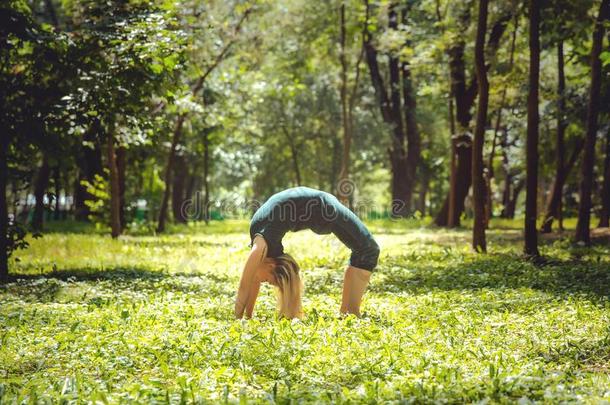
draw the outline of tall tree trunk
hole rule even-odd
[[[512,181],[514,176],[510,169],[509,163],[508,147],[509,149],[508,130],[506,129],[502,132],[501,145],[502,167],[504,175],[504,187],[502,195],[502,208],[500,216],[503,218],[508,218],[508,212],[507,208],[511,198],[512,186]]]
[[[335,190],[338,182],[340,167],[338,167],[338,162],[340,162],[341,146],[340,140],[339,140],[338,136],[333,136],[332,141],[332,157],[331,169],[329,175],[329,190]]]
[[[51,171],[46,153],[44,154],[42,163],[39,169],[36,177],[34,193],[35,197],[35,207],[32,220],[32,226],[34,230],[41,231],[43,227],[45,207],[44,202],[44,197],[46,193],[49,182]]]
[[[372,42],[372,37],[368,29],[369,4],[365,0],[366,14],[364,34],[364,49],[371,79],[384,122],[392,128],[392,144],[388,151],[390,160],[392,177],[391,185],[392,193],[392,217],[406,217],[410,211],[415,175],[410,178],[410,171],[416,170],[419,153],[419,138],[415,118],[415,102],[411,89],[410,74],[407,63],[402,63],[403,81],[406,74],[407,83],[401,86],[401,71],[397,55],[389,55],[389,80],[390,94],[386,89],[379,67],[377,59],[377,51]],[[409,138],[405,134],[403,123],[401,95],[400,90],[402,86],[404,98],[405,90],[412,99],[405,99],[405,107],[409,110],[407,118],[410,122],[412,132],[408,135],[413,137],[413,145],[408,144]],[[389,29],[398,30],[398,17],[396,11],[397,4],[391,3],[389,10]],[[409,162],[410,157],[414,158],[414,162]]]
[[[498,108],[494,131],[494,135],[492,143],[492,149],[488,159],[486,181],[486,227],[488,227],[489,222],[493,214],[493,205],[492,182],[495,177],[494,161],[499,140],[503,138],[506,132],[506,129],[502,130],[502,121],[503,109],[505,108],[507,93],[507,86],[503,87],[500,104]],[[514,27],[511,42],[509,60],[508,71],[512,72],[514,64],[514,56],[515,52],[519,18],[517,16],[514,20]],[[501,137],[500,134],[501,130],[503,133]]]
[[[402,84],[404,107],[405,127],[407,143],[407,159],[406,186],[410,193],[414,190],[417,178],[417,170],[421,161],[421,138],[417,123],[417,116],[416,111],[417,107],[417,103],[413,86],[410,65],[408,61],[401,61]],[[407,9],[403,8],[401,13],[402,19],[402,25],[408,26],[407,15]],[[406,46],[412,45],[408,40]]]
[[[210,174],[209,161],[209,147],[210,149],[209,140],[209,134],[206,132],[204,136],[204,202],[203,200],[204,217],[205,223],[208,224],[210,220],[210,195],[209,178]]]
[[[410,211],[412,192],[407,176],[408,174],[408,166],[405,135],[403,127],[401,94],[400,72],[398,56],[390,53],[389,60],[389,80],[391,108],[390,113],[392,118],[393,128],[393,142],[389,153],[392,164],[393,172],[397,174],[393,176],[393,199],[397,204],[395,205],[398,216],[406,216]],[[398,30],[398,17],[396,11],[397,4],[391,3],[389,11],[389,18],[388,27],[392,30]]]
[[[602,188],[602,193],[601,197],[602,203],[602,209],[600,213],[600,219],[598,227],[602,228],[610,226],[610,127],[608,127],[606,135],[605,153],[604,168],[603,167],[604,174]]]
[[[565,73],[564,69],[565,65],[564,59],[563,40],[560,40],[557,46],[558,72],[557,97],[558,97],[557,108],[556,152],[556,158],[555,177],[551,193],[548,202],[545,216],[541,232],[546,233],[551,232],[554,218],[557,218],[559,222],[559,229],[563,229],[562,222],[562,199],[564,184],[567,177],[565,161],[565,136],[566,122],[564,117],[565,111]]]
[[[427,195],[429,187],[430,176],[428,172],[423,173],[419,182],[419,194],[417,200],[417,210],[421,213],[421,217],[425,217],[427,212],[426,205]]]
[[[109,170],[110,196],[110,214],[111,236],[116,239],[121,233],[120,210],[120,191],[119,178],[115,148],[114,128],[111,128],[107,136],[107,162]]]
[[[340,93],[343,135],[343,147],[341,164],[341,168],[339,176],[339,184],[337,188],[337,194],[341,202],[346,206],[349,202],[349,195],[341,191],[341,183],[349,179],[350,153],[352,138],[351,123],[348,114],[347,76],[346,43],[345,2],[346,1],[342,0],[340,7],[340,52],[339,56],[341,68],[341,78]]]
[[[508,214],[508,210],[507,208],[510,202],[512,190],[512,176],[510,172],[506,170],[505,174],[504,187],[502,195],[502,203],[503,207],[500,214],[501,218],[509,218]]]
[[[563,230],[561,209],[561,205],[563,196],[563,190],[565,183],[576,163],[584,145],[584,139],[579,139],[573,147],[570,157],[565,165],[560,177],[558,177],[554,180],[547,205],[547,213],[545,217],[545,222],[543,223],[542,232],[545,233],[551,232],[551,227],[553,219],[553,215],[557,217],[558,221],[558,229]]]
[[[602,0],[595,26],[592,39],[592,47],[590,56],[591,70],[591,77],[587,117],[587,128],[585,137],[585,141],[581,180],[580,185],[580,196],[577,225],[575,241],[590,245],[590,220],[592,200],[592,191],[594,170],[595,154],[595,147],[598,124],[599,107],[601,88],[601,63],[600,56],[602,47],[604,32],[604,24],[610,17],[610,0]]]
[[[116,162],[118,174],[119,188],[119,213],[121,228],[121,233],[127,226],[125,214],[126,206],[125,196],[126,188],[126,155],[127,151],[124,146],[119,146],[116,150]]]
[[[167,213],[171,191],[172,175],[174,166],[176,149],[181,139],[183,125],[186,118],[186,114],[181,114],[178,118],[174,128],[171,145],[165,170],[164,177],[165,188],[159,213],[157,229],[155,230],[158,232],[164,232],[165,230],[167,218]]]
[[[456,227],[460,225],[460,216],[464,210],[465,200],[468,194],[472,180],[472,137],[470,133],[470,121],[472,117],[471,110],[477,95],[478,85],[476,81],[476,75],[471,75],[475,78],[467,85],[466,80],[464,55],[465,43],[462,34],[448,50],[451,82],[451,92],[454,96],[456,107],[456,116],[458,124],[458,133],[452,137],[452,148],[455,152],[456,163],[453,167],[455,171],[451,174],[449,193],[440,211],[435,219],[435,223],[440,226]],[[499,48],[501,39],[509,22],[513,15],[513,10],[503,15],[492,25],[487,43],[488,54],[491,59]],[[459,18],[464,35],[470,20],[470,12],[468,5]],[[490,69],[488,64],[485,69]]]
[[[184,155],[176,155],[174,175],[173,175],[172,198],[172,208],[174,220],[179,223],[186,223],[187,219],[183,207],[185,200],[185,182],[187,175],[187,165]]]
[[[519,180],[514,186],[511,194],[509,195],[507,204],[505,208],[505,213],[502,218],[514,219],[515,215],[516,207],[519,197],[522,191],[526,184],[524,180]]]
[[[526,202],[525,225],[525,242],[524,253],[529,256],[539,256],[537,237],[537,228],[536,224],[537,214],[538,159],[539,115],[538,105],[539,99],[540,42],[539,40],[540,0],[530,0],[529,7],[529,46],[530,52],[528,108],[526,151]]]
[[[468,130],[472,116],[470,111],[476,95],[469,92],[466,83],[464,55],[465,43],[460,39],[448,50],[451,82],[451,92],[455,99],[457,128],[451,138],[452,160],[452,170],[450,176],[450,182],[449,193],[441,210],[435,219],[435,223],[440,226],[456,227],[460,225],[460,216],[464,209],[464,202],[470,188],[472,171],[471,167],[472,151],[472,139]],[[469,11],[463,18],[462,24],[466,25],[469,18]]]
[[[479,10],[477,34],[475,48],[475,63],[479,97],[477,113],[476,126],[473,143],[472,154],[472,169],[473,189],[474,211],[474,220],[472,246],[475,251],[482,252],[486,252],[486,241],[485,228],[486,224],[485,205],[485,182],[483,170],[483,151],[487,118],[489,90],[485,61],[485,36],[487,28],[488,0],[479,0]]]
[[[7,133],[2,133],[0,139],[0,283],[8,281],[8,228],[9,224],[8,219],[7,193],[8,173],[8,164],[7,160],[8,156],[8,147],[9,145]]]

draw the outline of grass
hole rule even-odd
[[[555,237],[545,240],[541,251],[547,259],[541,267],[521,259],[520,232],[507,224],[488,233],[490,254],[477,256],[469,250],[469,230],[450,231],[376,220],[369,224],[382,248],[381,261],[365,299],[363,319],[338,317],[342,271],[349,252],[332,237],[303,232],[288,235],[285,246],[302,265],[305,285],[305,319],[292,322],[276,319],[273,292],[269,286],[262,289],[254,321],[232,320],[233,299],[241,265],[248,251],[247,222],[232,221],[172,229],[173,234],[158,236],[138,234],[115,240],[87,228],[59,228],[32,243],[12,268],[18,280],[0,288],[0,403],[86,401],[106,403],[129,402],[360,402],[373,403],[390,401],[421,402],[597,402],[610,400],[610,248],[606,242],[589,249],[573,248],[568,240]]]

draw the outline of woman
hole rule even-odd
[[[282,239],[287,232],[309,229],[318,234],[334,233],[352,252],[349,264],[345,272],[341,309],[342,313],[360,315],[360,303],[369,281],[371,273],[376,266],[379,254],[379,247],[368,230],[355,214],[345,207],[332,194],[305,187],[298,187],[285,190],[270,197],[255,213],[250,223],[251,251],[244,267],[239,286],[235,307],[236,318],[251,318],[262,281],[269,283],[278,288],[278,308],[281,315],[290,319],[302,316],[301,301],[301,284],[298,265],[292,257],[284,253]]]

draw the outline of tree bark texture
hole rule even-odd
[[[590,56],[591,70],[591,74],[587,115],[587,127],[585,137],[584,153],[582,163],[578,217],[575,240],[590,246],[590,221],[592,201],[592,193],[595,157],[595,147],[598,124],[599,106],[601,91],[602,67],[600,57],[602,47],[604,32],[604,23],[610,19],[610,0],[603,0],[600,7],[593,34],[592,41],[592,47]]]
[[[525,232],[525,242],[524,253],[528,256],[539,256],[537,237],[537,228],[536,224],[537,216],[538,163],[539,159],[538,149],[539,127],[539,112],[538,108],[539,98],[540,43],[539,34],[540,6],[540,0],[529,0],[529,47],[530,51],[529,70],[529,82],[528,105],[526,150],[526,195]]]
[[[602,199],[602,209],[600,213],[600,220],[598,226],[599,228],[610,227],[610,127],[608,127],[606,135],[605,153],[604,166],[604,175],[603,179],[601,201]]]
[[[564,184],[567,177],[565,161],[565,131],[567,124],[564,117],[565,113],[565,64],[564,59],[563,40],[560,40],[557,46],[557,57],[558,63],[557,68],[558,74],[557,95],[558,99],[557,104],[557,119],[556,142],[556,158],[555,177],[550,197],[549,197],[541,232],[546,233],[551,232],[553,220],[557,218],[559,222],[559,229],[563,229],[562,222],[562,200]]]
[[[115,142],[113,131],[112,129],[107,136],[107,162],[109,170],[110,196],[110,216],[111,234],[112,238],[117,238],[121,233],[120,210],[120,192],[119,179],[115,149],[114,140]]]
[[[440,226],[456,227],[460,225],[460,217],[464,210],[465,203],[472,181],[472,136],[470,130],[470,122],[472,118],[471,110],[477,95],[478,87],[475,73],[470,76],[474,78],[470,83],[466,83],[464,52],[465,44],[462,34],[448,50],[449,58],[449,66],[451,81],[451,92],[455,100],[456,112],[456,118],[458,126],[456,133],[452,135],[452,148],[455,152],[455,164],[451,166],[454,171],[450,176],[450,189],[447,197],[435,219],[435,223]],[[498,52],[500,41],[513,14],[512,11],[499,17],[490,30],[487,42],[488,54],[490,58]],[[468,7],[460,15],[459,22],[465,35],[470,19],[470,11]],[[486,70],[491,66],[487,64]]]
[[[479,11],[477,32],[475,48],[475,64],[479,95],[476,124],[472,152],[472,169],[473,189],[474,211],[474,220],[472,246],[475,251],[482,252],[486,252],[486,240],[485,229],[486,225],[485,202],[485,186],[483,158],[483,150],[485,138],[489,92],[489,86],[485,63],[485,36],[487,28],[488,0],[479,0]]]
[[[119,189],[119,215],[121,227],[121,232],[125,229],[127,225],[126,220],[126,202],[125,198],[126,188],[126,177],[127,163],[126,159],[127,149],[123,146],[119,146],[116,150],[116,162],[118,175]]]
[[[0,283],[7,281],[9,272],[8,265],[8,229],[9,225],[8,216],[7,191],[8,177],[8,164],[7,160],[9,143],[5,138],[7,134],[2,134],[0,141]]]
[[[185,183],[188,173],[187,165],[185,156],[178,154],[175,159],[175,168],[173,176],[172,197],[172,208],[174,220],[179,223],[186,223],[187,219],[184,211],[183,210],[183,205],[185,201]]]
[[[383,120],[392,130],[392,142],[388,151],[392,176],[391,184],[392,196],[392,217],[405,217],[409,215],[411,210],[411,203],[416,178],[415,173],[420,160],[420,138],[417,126],[415,109],[416,105],[410,72],[409,65],[406,61],[400,61],[397,55],[389,54],[389,94],[379,67],[377,51],[373,43],[371,34],[368,30],[368,1],[365,1],[367,16],[365,24],[364,44],[365,54],[371,79]],[[397,4],[393,3],[389,7],[388,25],[391,30],[398,30],[398,23]],[[404,9],[401,16],[404,24],[408,18]]]

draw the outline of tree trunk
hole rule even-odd
[[[520,180],[515,185],[512,192],[512,195],[510,195],[505,209],[505,215],[503,215],[503,218],[514,219],[515,215],[516,207],[520,194],[525,186],[525,180]]]
[[[340,167],[337,166],[340,161],[340,156],[341,150],[340,152],[341,145],[338,136],[333,136],[332,141],[332,154],[333,160],[332,158],[331,169],[329,175],[329,190],[333,190],[337,188],[338,178]]]
[[[427,211],[426,207],[427,193],[428,193],[430,177],[428,173],[424,173],[421,177],[419,184],[419,194],[417,200],[417,209],[420,213],[422,218],[426,216]]]
[[[165,170],[164,176],[165,188],[159,213],[157,229],[156,232],[164,232],[167,219],[167,213],[171,191],[171,187],[172,173],[176,149],[181,138],[183,125],[187,117],[187,113],[183,113],[178,116],[173,133],[171,146]],[[242,26],[253,9],[251,6],[244,10],[242,15],[233,28],[233,32],[230,39],[216,56],[214,60],[197,80],[191,91],[192,95],[196,96],[200,92],[204,85],[208,76],[212,73],[227,56],[230,50],[236,42]]]
[[[492,145],[492,149],[488,159],[486,181],[486,229],[489,225],[489,222],[493,215],[493,205],[492,182],[495,177],[494,162],[499,139],[501,139],[499,135],[501,131],[503,132],[502,138],[505,138],[506,129],[502,130],[502,115],[504,107],[505,108],[507,93],[507,86],[503,87],[500,104],[498,108],[494,131],[494,135]],[[512,72],[514,64],[514,56],[515,52],[519,18],[517,16],[515,19],[511,43],[509,59],[508,71]]]
[[[412,190],[409,186],[407,153],[405,145],[406,140],[403,126],[400,76],[399,61],[396,55],[390,53],[389,60],[389,75],[390,99],[391,103],[390,114],[393,125],[393,140],[390,152],[390,158],[392,163],[393,173],[393,199],[395,203],[393,208],[393,214],[398,214],[397,216],[407,216],[410,211],[410,207],[412,194]],[[388,27],[392,30],[398,30],[398,18],[396,12],[396,3],[391,3],[389,11],[389,20]]]
[[[343,135],[343,147],[341,164],[341,168],[339,176],[339,182],[337,188],[337,195],[339,199],[344,205],[348,205],[349,201],[349,195],[342,192],[341,183],[349,179],[350,152],[352,139],[351,123],[348,111],[347,80],[347,62],[345,53],[346,43],[345,8],[345,1],[342,1],[340,8],[340,54],[339,56],[341,68],[341,78],[340,93]]]
[[[539,114],[538,106],[539,98],[540,43],[539,38],[540,0],[530,0],[529,9],[529,45],[530,53],[528,107],[526,153],[526,202],[525,225],[525,242],[524,253],[528,256],[539,256],[537,237],[537,227],[536,225],[537,215],[538,160]]]
[[[392,175],[391,184],[392,200],[391,215],[395,218],[406,218],[409,212],[410,204],[411,191],[407,189],[407,184],[405,180],[405,174],[407,170],[407,160],[405,156],[391,150],[389,151]]]
[[[460,225],[460,216],[464,209],[464,202],[471,184],[472,166],[472,139],[468,130],[472,116],[470,111],[473,104],[475,95],[468,91],[466,84],[464,54],[465,42],[460,39],[448,50],[451,82],[451,92],[455,99],[457,127],[456,133],[452,134],[451,147],[453,154],[452,170],[450,176],[450,190],[443,207],[435,219],[435,223],[440,226],[456,227]]]
[[[82,180],[93,184],[96,175],[102,173],[102,150],[99,141],[101,131],[97,122],[83,137],[83,145],[77,159],[78,165],[78,171],[77,178],[75,182],[74,198],[75,216],[77,220],[83,221],[88,219],[90,212],[89,208],[85,203],[86,200],[94,199],[95,197],[88,193],[86,187],[81,184]]]
[[[470,121],[472,117],[471,110],[477,95],[478,85],[476,81],[476,75],[471,75],[475,78],[467,86],[466,81],[464,55],[465,43],[463,38],[468,28],[470,13],[468,5],[460,17],[460,24],[463,31],[461,37],[448,49],[449,59],[449,66],[451,81],[451,92],[455,98],[456,116],[459,127],[457,133],[452,138],[452,150],[455,150],[456,164],[450,178],[450,188],[448,196],[435,220],[436,224],[440,226],[456,227],[460,225],[460,217],[464,209],[465,202],[472,180],[472,138],[470,132]],[[512,11],[499,17],[490,30],[487,46],[490,58],[497,52],[501,39],[509,21],[513,15]],[[489,64],[484,68],[489,70]]]
[[[562,223],[562,199],[564,183],[567,176],[565,164],[565,136],[566,122],[564,118],[565,110],[565,74],[564,69],[565,65],[564,60],[563,40],[560,40],[557,47],[558,69],[558,78],[557,95],[558,99],[557,108],[556,154],[556,158],[555,177],[551,194],[548,201],[545,217],[542,227],[541,232],[546,233],[550,233],[552,229],[552,223],[554,218],[558,219],[560,223],[559,228],[563,230]]]
[[[602,202],[602,209],[600,213],[600,220],[598,226],[601,228],[610,226],[610,126],[607,131],[606,138],[605,152],[604,169],[604,173],[601,198]]]
[[[114,129],[112,128],[107,135],[107,155],[109,172],[110,196],[110,216],[111,234],[112,238],[117,238],[121,233],[120,210],[120,192],[119,177],[117,165],[117,160],[115,152],[114,137]]]
[[[203,203],[204,215],[205,224],[209,224],[210,218],[210,208],[209,206],[210,202],[209,171],[209,134],[206,132],[204,136],[204,199]]]
[[[551,231],[551,225],[553,220],[553,216],[557,217],[559,221],[559,229],[563,230],[561,219],[562,218],[561,211],[561,201],[563,196],[563,192],[562,190],[568,177],[576,163],[584,145],[584,139],[579,139],[574,146],[570,157],[564,167],[564,169],[561,173],[561,177],[556,178],[553,183],[551,194],[550,194],[547,206],[547,213],[545,217],[545,222],[543,223],[542,232],[546,233]],[[547,229],[547,223],[549,224]]]
[[[500,214],[501,218],[509,218],[508,208],[507,208],[510,202],[512,189],[511,186],[512,180],[512,176],[507,170],[505,173],[505,178],[504,187],[502,195],[502,203],[503,207]]]
[[[38,171],[36,178],[34,193],[35,197],[35,207],[32,220],[32,228],[37,231],[41,231],[43,229],[44,215],[45,210],[44,199],[50,179],[51,171],[46,153],[44,154],[42,164]]]
[[[187,219],[183,207],[185,200],[185,182],[187,175],[187,165],[184,155],[177,155],[175,159],[175,168],[173,176],[172,195],[172,208],[174,220],[179,223],[186,223]]]
[[[580,196],[577,225],[576,230],[576,241],[583,243],[588,246],[591,243],[590,234],[591,197],[593,182],[595,155],[595,147],[597,131],[597,125],[601,88],[601,64],[600,55],[602,47],[604,32],[604,24],[606,20],[610,19],[610,0],[602,0],[600,7],[593,34],[590,58],[591,68],[591,78],[587,116],[587,128],[585,137],[585,141],[581,180],[580,185]]]
[[[514,176],[510,170],[509,163],[508,147],[509,149],[508,130],[506,129],[502,132],[501,145],[502,167],[504,174],[504,189],[502,195],[502,208],[500,216],[503,218],[509,218],[507,208],[510,202],[511,196],[512,181]]]
[[[125,196],[126,188],[126,155],[127,149],[123,146],[119,146],[116,150],[116,162],[118,174],[119,188],[119,198],[120,204],[119,213],[121,228],[121,233],[127,226],[125,214],[126,206]]]
[[[8,173],[8,164],[7,160],[8,156],[8,146],[7,134],[3,133],[0,139],[0,283],[8,281],[8,228],[9,224],[8,219],[7,193]]]
[[[371,79],[384,122],[392,128],[392,144],[388,151],[391,166],[392,217],[405,217],[409,214],[415,178],[414,172],[417,167],[420,152],[419,139],[415,117],[415,100],[412,93],[410,75],[408,64],[403,61],[402,70],[397,55],[389,55],[389,77],[390,95],[386,90],[377,60],[377,51],[372,43],[372,37],[368,29],[368,20],[369,10],[368,1],[365,1],[366,9],[366,14],[364,34],[364,49]],[[397,4],[391,3],[389,10],[389,29],[398,30]],[[402,86],[405,107],[406,120],[411,132],[406,136],[403,125],[401,94],[400,90]],[[401,70],[403,77],[403,84],[401,87]],[[411,157],[414,162],[408,162]],[[408,142],[411,137],[412,143]],[[403,19],[407,17],[404,13]]]
[[[421,138],[417,124],[417,118],[416,111],[417,105],[414,88],[413,89],[410,65],[406,60],[401,63],[402,83],[404,109],[405,125],[407,145],[407,156],[406,187],[412,195],[417,179],[417,170],[421,161]],[[402,9],[402,24],[406,26],[408,25],[406,8]],[[410,46],[410,42],[407,42],[406,46]]]
[[[478,87],[479,100],[477,111],[476,127],[474,136],[472,152],[472,174],[473,184],[474,218],[472,246],[475,251],[480,252],[486,252],[486,241],[485,228],[486,224],[485,205],[485,182],[483,170],[483,151],[487,118],[489,87],[485,63],[485,37],[487,26],[488,0],[479,0],[479,9],[478,24],[475,51],[475,63]]]
[[[164,175],[165,190],[164,191],[158,219],[158,223],[156,231],[160,233],[165,231],[167,217],[167,213],[171,191],[172,176],[176,150],[181,138],[183,125],[187,115],[183,112],[178,118],[173,132],[172,141],[169,153]]]

